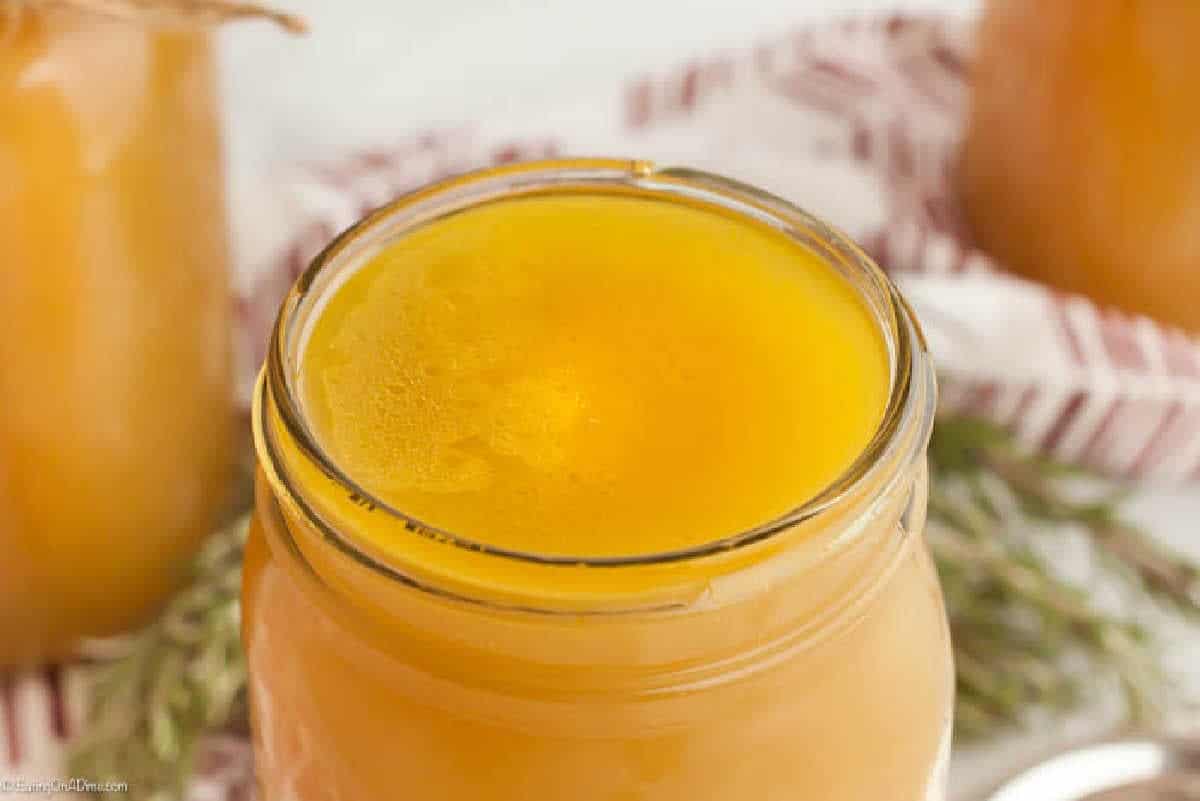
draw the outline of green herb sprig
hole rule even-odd
[[[946,597],[957,669],[956,730],[962,738],[982,737],[1024,721],[1037,707],[1060,713],[1078,706],[1096,685],[1096,675],[1109,675],[1121,684],[1130,721],[1143,721],[1159,713],[1171,684],[1162,670],[1152,632],[1132,616],[1142,602],[1154,602],[1172,612],[1200,620],[1200,569],[1124,520],[1121,511],[1122,494],[1078,500],[1079,471],[1025,451],[1001,428],[973,418],[940,419],[930,450],[932,474],[927,534]],[[1097,608],[1090,593],[1062,576],[1037,544],[1069,529],[1082,534],[1098,560],[1101,576],[1121,587],[1134,608],[1114,611]]]

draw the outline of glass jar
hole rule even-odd
[[[255,398],[254,426],[261,472],[244,573],[243,632],[249,663],[256,766],[263,801],[409,797],[423,801],[748,801],[941,800],[951,721],[953,676],[947,627],[936,575],[922,537],[927,489],[925,456],[934,408],[934,375],[916,321],[885,276],[845,237],[777,198],[708,174],[619,161],[572,161],[519,165],[456,178],[400,199],[350,230],[318,257],[284,302]],[[312,437],[296,392],[302,340],[333,290],[386,243],[425,223],[495,199],[547,192],[623,193],[708,207],[770,225],[825,259],[859,291],[887,342],[892,386],[883,424],[849,471],[810,502],[749,532],[687,550],[590,561],[503,550],[432,530],[372,497],[336,467]],[[371,545],[387,538],[405,544],[402,560]],[[486,570],[487,589],[462,577]]]
[[[979,31],[970,117],[961,163],[961,185],[969,222],[980,244],[1011,270],[1063,290],[1084,294],[1100,302],[1200,334],[1200,108],[1195,99],[1195,77],[1200,71],[1200,4],[1108,1],[1047,3],[1036,0],[989,0]]]
[[[181,25],[150,28],[133,19],[118,20],[71,8],[69,4],[0,2],[0,337],[0,666],[65,655],[80,638],[116,634],[144,621],[177,583],[191,553],[212,526],[231,479],[233,416],[231,404],[230,324],[221,149],[212,42],[207,29]]]

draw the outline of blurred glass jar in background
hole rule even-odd
[[[115,634],[144,621],[175,585],[188,556],[207,532],[227,491],[232,445],[230,330],[222,168],[213,54],[206,28],[149,28],[134,20],[113,20],[65,5],[0,1],[0,354],[0,666],[65,654],[82,637]]]
[[[980,244],[1006,266],[1031,278],[1200,333],[1200,105],[1196,101],[1196,80],[1200,70],[1200,3],[1170,2],[991,0],[980,28],[972,108],[962,165],[962,187],[970,221]]]

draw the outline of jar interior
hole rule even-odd
[[[852,537],[858,519],[881,497],[881,491],[924,446],[923,415],[927,416],[932,389],[920,386],[913,400],[914,355],[924,351],[917,328],[886,278],[852,243],[814,218],[765,193],[712,176],[683,170],[656,170],[641,162],[572,162],[517,166],[456,179],[410,195],[370,216],[332,243],[305,273],[285,303],[275,333],[256,416],[269,475],[323,541],[338,543],[344,553],[379,570],[458,596],[486,595],[490,601],[515,606],[587,608],[638,608],[689,603],[712,590],[713,583],[787,552],[792,566],[821,559],[831,542]],[[631,555],[592,557],[512,550],[431,526],[378,497],[330,459],[308,422],[299,385],[305,348],[330,301],[367,264],[394,243],[425,227],[474,209],[506,200],[568,195],[617,196],[685,205],[767,226],[832,267],[855,290],[874,319],[887,352],[889,397],[879,428],[853,464],[815,496],[767,522],[687,548]],[[387,526],[408,548],[402,562],[353,533]],[[489,574],[488,587],[478,586],[481,572]],[[537,587],[537,597],[529,597],[528,587]]]

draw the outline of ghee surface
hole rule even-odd
[[[434,222],[387,246],[335,291],[313,326],[303,355],[303,394],[316,436],[336,464],[375,496],[429,525],[479,542],[543,555],[614,556],[672,551],[733,535],[788,512],[835,480],[864,448],[879,422],[889,389],[887,354],[876,323],[853,287],[826,262],[767,227],[687,205],[615,195],[558,195],[495,202]],[[375,545],[403,549],[403,541]]]

